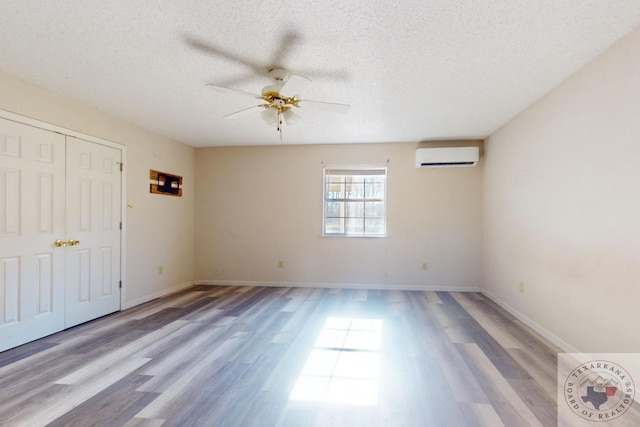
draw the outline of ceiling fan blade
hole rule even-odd
[[[249,59],[241,57],[211,44],[188,35],[183,35],[184,40],[192,47],[203,52],[211,54],[225,58],[243,65],[250,68],[255,72],[262,75],[269,75],[263,64],[258,63]]]
[[[307,76],[313,80],[325,79],[329,80],[342,81],[350,81],[350,75],[348,71],[344,70],[337,70],[315,69],[296,69],[291,72],[296,72],[302,75]]]
[[[312,107],[318,110],[339,113],[346,114],[349,110],[351,105],[345,104],[335,103],[319,101],[305,100],[299,100],[301,107],[307,109],[307,106]]]
[[[297,95],[303,91],[312,81],[304,77],[298,75],[292,74],[286,81],[283,85],[279,91],[280,94],[288,97]]]
[[[255,108],[258,108],[263,107],[267,104],[258,104],[260,105],[256,105],[249,107],[243,109],[223,116],[224,119],[234,119],[246,116],[252,113]]]
[[[233,94],[241,95],[251,97],[257,99],[262,99],[262,96],[252,93],[240,90],[224,87],[211,84],[207,84],[205,85],[211,87],[215,90],[220,93]]]
[[[253,72],[246,72],[248,73],[236,74],[235,76],[218,80],[218,79],[208,85],[228,88],[229,87],[240,86],[244,86],[248,87],[251,86],[260,87],[264,82],[264,78],[260,76]]]
[[[289,55],[292,48],[302,40],[302,36],[295,31],[289,30],[282,36],[278,50],[274,52],[273,56],[271,58],[270,63],[272,64],[269,68],[275,69],[276,68],[283,68],[282,64],[287,56]]]

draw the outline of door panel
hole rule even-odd
[[[64,200],[65,194],[65,145],[64,136],[0,118],[0,352],[7,349],[56,332],[64,328],[64,312],[65,248],[54,246],[53,241],[65,238]]]
[[[67,248],[67,280],[66,317],[65,326],[69,327],[120,310],[120,250],[121,174],[120,170],[121,150],[93,143],[72,137],[67,137],[67,237],[80,243]]]

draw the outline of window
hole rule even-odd
[[[381,167],[373,168],[353,168],[349,169],[329,168],[324,168],[324,199],[323,236],[339,236],[384,237],[386,228],[385,221],[385,200],[386,168]]]

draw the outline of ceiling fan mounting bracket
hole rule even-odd
[[[282,82],[286,80],[290,77],[290,73],[287,71],[283,69],[279,68],[273,68],[268,70],[268,72],[269,76],[273,78],[278,82]]]

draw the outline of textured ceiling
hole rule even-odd
[[[640,26],[640,0],[409,0],[223,1],[186,0],[169,2],[118,0],[0,0],[0,70],[192,146],[413,141],[487,136],[635,27]],[[257,93],[272,80],[253,71],[277,65],[314,80],[300,96],[307,99],[351,104],[350,113],[343,115],[303,108],[297,110],[306,123],[283,128],[283,139],[260,119],[259,112],[234,120],[223,120],[221,116],[255,104],[251,98],[221,93],[205,86],[206,82]]]

